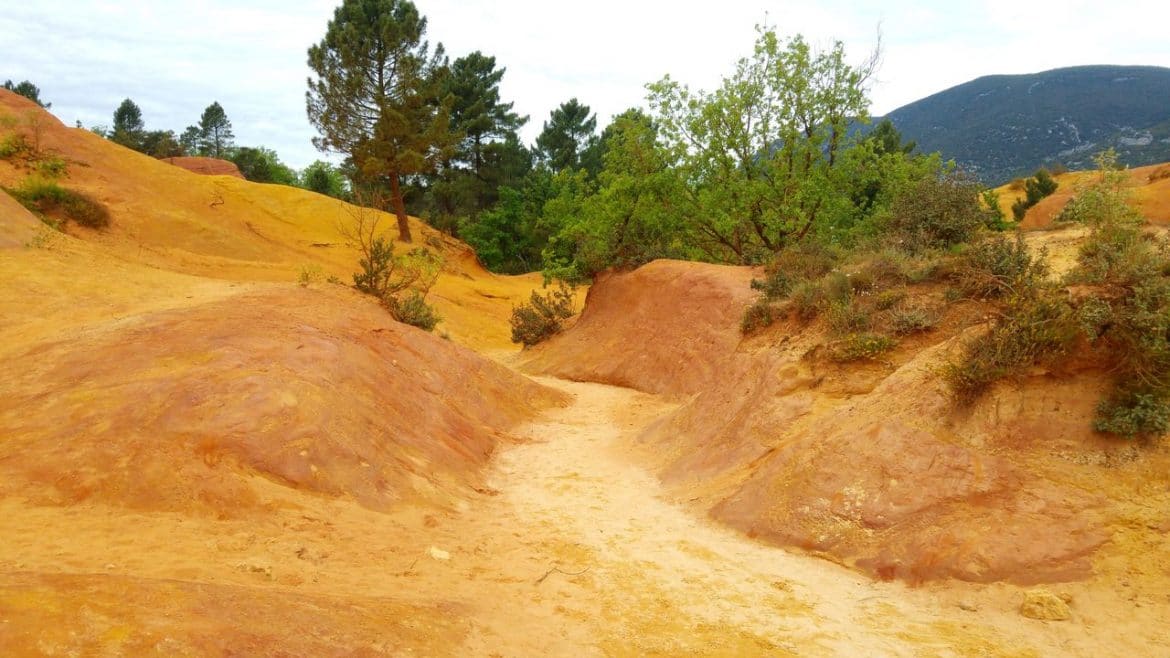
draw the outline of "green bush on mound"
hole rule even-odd
[[[534,345],[548,339],[562,330],[564,321],[573,315],[573,289],[561,282],[556,289],[549,291],[543,296],[533,290],[529,302],[513,308],[510,321],[512,330],[511,340],[515,343],[521,343],[526,347]]]
[[[10,195],[28,209],[43,216],[58,218],[68,221],[73,221],[83,226],[96,229],[108,227],[110,220],[109,213],[105,206],[85,194],[62,187],[56,181],[33,174],[17,187],[6,190]]]

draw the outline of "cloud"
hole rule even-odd
[[[574,96],[594,108],[602,126],[613,115],[645,101],[644,85],[668,74],[695,87],[712,88],[752,46],[755,25],[766,21],[783,34],[803,33],[814,45],[843,40],[852,59],[859,62],[873,49],[880,24],[885,54],[871,97],[877,114],[984,74],[1034,72],[1069,65],[1100,63],[1170,65],[1170,41],[1165,40],[1161,3],[1139,0],[1104,3],[1070,0],[1058,5],[1001,0],[949,3],[889,0],[882,2],[724,0],[718,3],[611,0],[577,3],[530,0],[418,0],[419,9],[429,18],[429,40],[444,43],[451,58],[479,49],[508,69],[501,88],[504,99],[515,101],[518,112],[532,116],[523,136],[531,142],[554,107]],[[228,111],[239,143],[272,147],[292,166],[301,167],[322,156],[309,143],[314,133],[305,116],[306,49],[321,39],[338,0],[192,0],[187,2],[67,0],[4,3],[0,10],[0,34],[5,34],[3,77],[34,80],[63,121],[108,124],[119,101],[128,96],[141,105],[148,127],[183,130],[214,100]]]

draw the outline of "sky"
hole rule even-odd
[[[887,0],[881,2],[721,0],[717,2],[618,0],[419,0],[415,3],[428,20],[428,40],[443,43],[451,59],[479,49],[507,70],[501,85],[502,98],[531,119],[521,134],[531,144],[552,110],[574,96],[597,112],[599,130],[625,108],[645,105],[645,85],[668,75],[695,88],[712,89],[752,48],[757,24],[773,25],[780,35],[801,34],[814,45],[827,46],[840,39],[853,63],[862,63],[881,41],[881,65],[869,93],[875,116],[982,75],[1027,73],[1083,64],[1138,64],[1170,67],[1169,10],[1163,0],[1080,1],[964,0],[958,2]],[[67,124],[110,125],[114,109],[127,96],[140,105],[147,128],[181,130],[197,122],[205,106],[220,101],[233,125],[237,144],[274,148],[285,163],[299,169],[324,156],[310,144],[315,132],[305,116],[306,50],[322,39],[337,0],[0,0],[0,79],[32,80],[57,116]]]

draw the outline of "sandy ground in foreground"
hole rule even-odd
[[[172,514],[137,514],[102,506],[35,507],[7,498],[0,506],[0,643],[10,655],[399,655],[506,656],[559,655],[962,656],[1157,655],[1170,641],[1155,609],[1078,611],[1077,601],[1092,600],[1091,585],[1069,585],[1075,616],[1066,622],[1039,622],[1018,616],[1021,589],[1007,586],[936,585],[922,588],[875,582],[831,562],[759,544],[664,499],[657,479],[641,467],[632,440],[646,424],[675,408],[671,403],[627,389],[542,379],[575,399],[517,430],[517,441],[494,460],[483,496],[445,511],[406,509],[390,515],[374,513],[348,502],[307,495],[257,479],[274,512],[257,519],[220,520]],[[195,602],[174,608],[176,597]]]

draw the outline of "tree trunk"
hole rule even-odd
[[[396,172],[389,175],[391,188],[391,202],[397,218],[399,233],[399,238],[401,242],[412,243],[412,238],[409,223],[404,204],[402,193],[400,187],[399,175]]]

